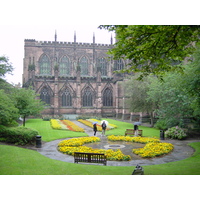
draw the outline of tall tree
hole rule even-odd
[[[20,89],[16,89],[14,95],[13,93],[13,97],[15,100],[15,107],[18,108],[19,112],[23,119],[23,126],[25,126],[25,121],[27,117],[31,115],[35,115],[40,114],[40,113],[44,108],[44,102],[40,101],[42,100],[37,99],[37,95],[36,95],[34,90],[30,89],[26,89],[22,88]]]
[[[153,77],[145,77],[142,82],[138,80],[139,74],[133,76],[127,81],[126,81],[124,85],[126,97],[127,96],[130,98],[127,98],[127,102],[126,102],[131,112],[145,112],[149,113],[151,121],[151,125],[153,128],[154,120],[154,110],[158,108],[157,103],[157,102],[153,100],[153,101],[147,100],[148,96],[149,86],[151,83],[153,79]]]
[[[142,72],[139,78],[141,79],[145,76],[152,74],[162,77],[165,72],[172,71],[182,71],[182,67],[178,64],[186,58],[190,56],[194,52],[195,48],[195,43],[199,42],[200,38],[200,26],[186,25],[103,25],[98,28],[103,28],[107,29],[111,31],[115,31],[116,35],[116,42],[110,52],[114,59],[125,59],[130,61],[126,69],[121,70],[121,72]]]
[[[12,121],[18,120],[17,119],[19,116],[18,110],[14,105],[13,101],[10,98],[4,91],[5,90],[0,90],[0,124],[3,125],[8,125],[12,123]]]
[[[2,78],[6,75],[4,74],[11,73],[13,71],[13,67],[11,63],[9,62],[9,58],[8,58],[4,56],[0,56],[0,78]]]

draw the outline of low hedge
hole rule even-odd
[[[38,131],[29,128],[23,127],[7,127],[0,125],[0,141],[11,143],[13,143],[17,145],[21,145],[32,144],[34,143],[36,139],[36,135],[39,135]]]

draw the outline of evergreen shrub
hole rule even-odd
[[[36,139],[36,135],[39,135],[38,131],[29,128],[23,127],[8,127],[0,126],[0,140],[5,142],[17,144],[15,145],[21,145],[32,144],[34,143]]]

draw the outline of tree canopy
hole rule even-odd
[[[162,77],[166,72],[173,71],[182,71],[182,67],[179,63],[187,57],[191,56],[195,49],[195,43],[199,42],[200,38],[200,26],[190,25],[102,25],[98,28],[103,28],[111,31],[115,31],[116,35],[116,42],[113,47],[109,52],[113,57],[113,59],[123,59],[128,60],[128,64],[127,68],[120,71],[121,72],[141,72],[140,79],[147,75],[152,74]]]
[[[0,56],[0,78],[4,77],[6,73],[11,73],[13,71],[13,67],[11,63],[10,63],[8,58],[4,56]]]

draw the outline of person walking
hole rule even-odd
[[[134,127],[134,135],[137,136],[138,136],[138,125],[135,124]]]
[[[95,136],[97,131],[97,127],[95,122],[93,125],[94,135]]]
[[[101,126],[102,126],[102,136],[105,135],[105,131],[107,127],[105,122],[104,120]]]

